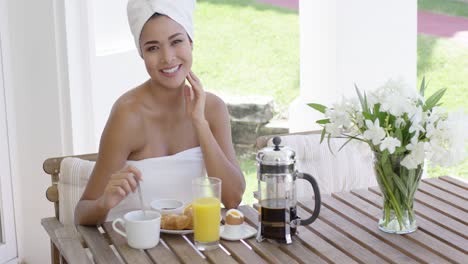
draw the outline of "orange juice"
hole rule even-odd
[[[218,198],[212,197],[204,197],[202,198],[197,198],[193,203],[193,212],[194,230],[195,240],[202,243],[218,241],[219,240],[220,222],[221,217],[220,214],[220,202]]]

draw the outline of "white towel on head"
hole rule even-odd
[[[142,55],[142,52],[139,43],[141,34],[143,27],[150,17],[155,13],[157,13],[168,16],[182,26],[188,34],[191,40],[194,41],[193,24],[193,12],[195,8],[195,0],[128,0],[127,11],[129,24],[133,35],[138,52]]]

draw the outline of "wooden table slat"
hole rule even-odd
[[[334,246],[318,235],[312,231],[300,225],[297,230],[298,230],[297,238],[312,252],[314,253],[314,258],[317,257],[312,263],[317,263],[323,260],[328,262],[341,263],[359,263],[341,251],[336,249]],[[258,220],[255,222],[257,224]]]
[[[245,241],[255,250],[255,251],[270,262],[277,263],[299,263],[295,259],[290,256],[280,249],[280,245],[269,243],[266,241],[261,243],[257,242],[255,238],[252,238]],[[242,211],[246,219],[252,226],[256,227],[258,223],[258,212],[254,209],[250,207],[240,207],[239,209]]]
[[[466,239],[468,238],[468,226],[461,223],[452,218],[448,215],[441,213],[435,210],[420,203],[416,200],[414,203],[414,209],[417,215],[424,217],[430,221],[432,221],[461,236]],[[370,190],[380,195],[380,189],[377,187],[371,187]]]
[[[156,247],[146,250],[146,251],[150,258],[154,263],[159,263],[163,264],[168,263],[170,264],[175,263],[181,263],[177,257],[171,252],[169,248],[167,248],[163,245],[165,242],[161,237],[160,239],[160,243]]]
[[[459,262],[463,262],[466,258],[466,254],[449,245],[430,235],[424,232],[413,232],[415,233],[406,234],[405,237],[411,239],[415,242],[423,245],[427,248],[431,250],[435,253],[447,259],[453,259]],[[337,193],[333,194],[333,197],[350,206],[358,210],[367,215],[371,218],[377,222],[381,215],[382,209],[367,202],[357,196],[347,192],[345,193]],[[390,251],[386,249],[380,251],[386,253]],[[401,260],[396,262],[402,262],[407,263],[407,261]],[[392,256],[392,259],[396,259],[396,258]]]
[[[460,209],[433,197],[422,192],[417,191],[415,194],[416,201],[441,213],[447,215],[463,224],[468,225],[468,213]]]
[[[360,262],[369,263],[388,263],[388,261],[377,255],[376,255],[367,248],[356,242],[323,221],[321,220],[322,216],[321,218],[315,220],[310,226],[312,228],[323,237],[337,248],[351,256]],[[297,208],[297,212],[300,217],[304,219],[309,216],[310,216],[310,212],[307,212],[299,206]],[[326,213],[327,208],[322,208],[320,214]]]
[[[433,186],[440,189],[459,197],[465,200],[466,201],[468,201],[468,192],[464,189],[448,182],[437,178],[432,178],[428,179],[425,179],[422,181]]]
[[[440,189],[428,184],[424,182],[420,182],[418,190],[444,202],[448,203],[466,212],[468,212],[468,203],[463,199],[450,193],[448,193]]]
[[[65,230],[61,231],[61,229],[65,229],[64,224],[60,223],[58,219],[54,217],[47,218],[41,219],[41,223],[44,228],[49,235],[51,241],[57,248],[61,252],[62,256],[66,259],[68,263],[91,263],[91,261],[86,254],[85,250],[81,244],[80,239],[76,237],[71,238],[69,234],[67,234]]]
[[[420,263],[376,237],[372,235],[366,230],[354,224],[346,219],[340,215],[325,207],[323,207],[320,214],[320,218],[329,223],[342,232],[351,238],[359,242],[361,245],[377,254],[383,258],[388,262],[407,263]]]
[[[243,263],[256,263],[260,264],[264,263],[268,263],[262,258],[254,251],[250,249],[241,242],[237,241],[230,241],[222,240],[221,242],[224,247],[231,252],[232,256],[240,262]]]
[[[63,254],[65,258],[69,264],[80,263],[92,263],[85,251],[80,241],[79,236],[80,236],[74,228],[70,227],[64,227],[56,230],[56,234],[59,241],[61,245],[61,251],[66,254]]]
[[[359,263],[352,258],[341,251],[336,249],[334,246],[324,239],[313,232],[309,229],[303,226],[298,226],[298,233],[297,237],[306,244],[308,248],[318,255],[323,259],[327,260],[327,262],[336,263]]]
[[[426,219],[421,217],[417,214],[416,220],[418,225],[418,229],[428,233],[432,236],[437,238],[455,248],[465,253],[468,253],[466,245],[466,240],[458,235],[446,229],[441,226]],[[374,193],[367,190],[353,190],[352,193],[382,209],[382,199],[379,195]]]
[[[102,226],[108,235],[114,246],[126,263],[131,264],[136,263],[134,264],[143,263],[151,263],[148,258],[141,254],[142,251],[137,249],[131,248],[127,243],[126,238],[115,232],[112,226],[112,222],[105,222]],[[159,243],[157,247],[163,247]]]
[[[309,226],[299,226],[297,235],[293,237],[293,243],[288,245],[269,240],[258,243],[254,237],[241,241],[220,241],[222,247],[209,251],[197,252],[193,247],[193,235],[179,235],[161,234],[161,241],[156,247],[146,250],[138,250],[130,248],[125,239],[113,230],[111,222],[102,224],[104,231],[98,226],[77,226],[77,232],[65,227],[55,218],[44,218],[41,222],[53,242],[70,263],[117,263],[182,263],[315,263],[465,263],[468,258],[468,183],[445,176],[439,178],[423,179],[415,196],[414,206],[417,217],[418,230],[412,233],[403,235],[389,234],[378,229],[378,221],[382,213],[382,197],[378,187],[348,191],[329,195],[322,195],[322,206],[319,218]],[[246,224],[256,227],[259,219],[258,211],[249,206],[242,206],[238,208],[245,214]],[[314,200],[305,200],[298,204],[297,211],[301,218],[309,217],[314,207]],[[80,243],[86,243],[93,256],[92,261],[83,247]]]
[[[83,237],[86,243],[93,254],[96,263],[121,263],[121,262],[114,253],[110,247],[108,242],[99,231],[95,226],[86,226],[78,225],[77,228]]]
[[[281,250],[285,251],[285,253],[292,257],[300,263],[327,263],[320,256],[311,251],[301,244],[301,242],[293,236],[293,244],[289,245],[277,243],[274,243],[279,246]],[[246,215],[254,225],[256,228],[258,224],[258,211],[248,206],[243,212],[248,214]],[[266,243],[268,242],[263,242]]]
[[[210,250],[202,251],[202,252],[208,259],[210,261],[214,263],[228,263],[226,264],[234,263],[238,263],[236,260],[225,252],[219,247],[218,248]],[[189,240],[193,243],[194,239],[193,233],[189,235],[186,235]]]
[[[434,253],[421,246],[399,236],[395,236],[394,234],[388,234],[378,229],[376,221],[369,218],[360,212],[336,199],[329,196],[322,196],[322,204],[326,206],[345,217],[347,219],[357,225],[365,229],[369,232],[390,244],[401,251],[413,258],[417,258],[419,261],[426,262],[448,263],[446,260]]]
[[[303,245],[303,244],[297,236],[292,238],[295,245],[294,247],[286,246],[287,245],[282,245],[279,247],[283,250],[287,249],[287,253],[294,258],[300,263],[313,263],[317,264],[319,263],[326,264],[327,262],[318,255],[314,253],[309,249],[308,250],[307,245]]]
[[[172,251],[180,258],[182,262],[187,263],[208,263],[208,261],[197,254],[194,248],[193,248],[179,235],[165,234],[161,234],[163,239]]]
[[[442,176],[438,178],[442,180],[443,180],[455,185],[464,189],[468,191],[468,183],[467,183],[455,178],[447,176]]]

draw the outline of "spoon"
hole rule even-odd
[[[138,192],[140,203],[141,210],[142,210],[145,217],[146,217],[146,211],[144,205],[143,197],[140,185],[140,183],[137,179],[137,184]]]

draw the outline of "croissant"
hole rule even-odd
[[[161,227],[162,229],[171,230],[177,230],[190,229],[189,225],[191,224],[191,217],[184,215],[170,214],[166,214],[168,215],[162,215],[161,220]]]
[[[187,228],[188,229],[193,229],[193,213],[192,206],[190,203],[184,210],[183,214],[190,218],[189,224]]]

